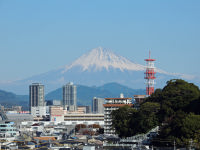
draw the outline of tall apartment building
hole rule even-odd
[[[45,102],[44,97],[44,85],[43,85],[39,83],[33,83],[33,84],[29,86],[29,108],[39,106],[44,106]]]
[[[112,123],[111,112],[114,110],[118,109],[123,106],[127,105],[131,107],[133,105],[132,102],[132,98],[125,98],[122,96],[119,97],[121,98],[105,98],[106,102],[107,103],[103,105],[104,107],[104,134],[109,134],[107,135],[115,134],[115,130],[112,129]]]
[[[103,114],[104,112],[104,106],[103,106],[105,99],[104,98],[100,98],[94,97],[92,103],[92,109],[93,113],[99,113]]]
[[[45,116],[46,114],[45,100],[44,97],[44,85],[43,85],[39,83],[34,83],[29,86],[29,109],[31,113],[34,117],[39,116]]]
[[[77,107],[77,90],[75,85],[71,82],[63,86],[63,108],[70,111],[76,111]]]

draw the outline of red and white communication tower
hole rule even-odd
[[[149,58],[144,60],[147,62],[146,63],[146,70],[145,74],[146,84],[146,95],[149,96],[153,93],[154,93],[154,86],[155,82],[154,81],[156,77],[155,76],[155,72],[156,74],[154,64],[155,59],[151,59],[150,56],[151,54],[149,50]]]

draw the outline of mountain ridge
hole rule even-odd
[[[111,82],[113,83],[108,83],[104,85],[96,87],[96,86],[89,87],[89,86],[80,85],[76,85],[77,87],[77,104],[80,105],[91,105],[93,97],[105,98],[114,97],[119,97],[121,92],[122,93],[123,93],[125,97],[133,97],[133,95],[145,95],[145,89],[133,89],[123,85],[117,83]],[[44,97],[47,99],[58,99],[62,100],[62,87],[59,88],[49,93]]]
[[[143,89],[132,89],[126,86],[118,84],[119,83],[108,83],[106,84],[98,87],[94,86],[90,87],[91,86],[77,85],[77,101],[78,105],[90,105],[91,107],[91,104],[93,97],[99,97],[103,98],[110,97],[119,97],[120,93],[122,93],[127,97],[133,97],[134,94],[145,94],[145,90]],[[27,95],[17,95],[12,92],[8,92],[3,90],[0,90],[0,101],[1,105],[8,107],[19,105],[23,105],[23,109],[28,110],[29,102],[29,96]],[[50,92],[45,95],[45,100],[51,100],[55,99],[62,100],[62,87],[60,87]]]
[[[28,109],[28,103],[25,102],[28,102],[28,95],[16,95],[15,93],[6,91],[4,90],[0,90],[0,104],[7,107],[16,106],[17,106],[21,105],[23,108]]]
[[[133,62],[129,60],[122,56],[118,55],[114,53],[110,50],[99,47],[93,49],[85,54],[84,54],[78,58],[70,64],[50,71],[29,77],[22,80],[18,80],[13,82],[5,83],[0,84],[0,88],[5,89],[9,91],[14,91],[18,94],[24,94],[28,92],[27,86],[34,82],[38,82],[45,85],[45,89],[49,92],[69,82],[73,82],[76,84],[91,86],[95,85],[98,86],[108,83],[112,82],[116,82],[120,84],[128,86],[134,89],[145,88],[145,84],[144,76],[145,66]],[[174,73],[169,73],[157,68],[156,71],[156,84],[155,88],[162,88],[168,80],[175,78],[181,78],[185,79],[187,78],[189,82],[194,82],[194,77],[182,74]],[[199,80],[195,78],[195,82],[199,82]]]

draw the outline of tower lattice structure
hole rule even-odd
[[[154,80],[156,79],[155,74],[156,74],[154,64],[155,59],[152,59],[150,55],[151,55],[150,50],[149,53],[149,58],[144,60],[146,61],[146,64],[145,78],[146,80],[146,95],[149,96],[153,93],[154,93],[154,84],[155,84]]]

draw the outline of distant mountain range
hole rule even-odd
[[[23,106],[23,108],[27,110],[28,108],[28,99],[29,99],[28,95],[17,95],[11,92],[7,92],[2,90],[0,90],[0,103],[1,105],[6,107],[17,106]]]
[[[123,93],[125,97],[133,97],[133,95],[142,94],[142,95],[145,94],[145,90],[143,89],[133,89],[126,86],[116,83],[109,83],[102,86],[96,87],[94,86],[92,87],[80,85],[77,85],[77,101],[78,105],[91,105],[93,97],[107,98],[110,97],[119,97],[121,92],[122,93]],[[15,105],[22,105],[27,111],[28,107],[29,97],[28,95],[17,95],[13,93],[0,90],[0,104],[8,107]],[[45,97],[46,100],[54,100],[52,99],[62,100],[62,88],[59,88],[47,94]]]
[[[90,86],[100,86],[107,83],[114,82],[122,84],[135,89],[145,88],[145,84],[144,77],[145,66],[131,61],[122,56],[117,55],[110,50],[99,47],[94,49],[83,55],[70,64],[66,65],[63,67],[44,73],[30,77],[26,79],[16,81],[7,83],[0,83],[0,89],[4,89],[9,91],[13,91],[18,94],[28,94],[28,86],[32,83],[38,82],[45,85],[45,91],[49,92],[58,88],[69,82],[74,82],[74,84]],[[162,88],[166,83],[170,79],[174,78],[178,78],[187,79],[187,81],[192,82],[198,85],[200,80],[192,76],[182,74],[174,73],[169,73],[157,68],[156,71],[156,87]],[[156,61],[155,64],[156,67]]]
[[[91,105],[93,97],[107,98],[110,97],[119,97],[121,92],[122,93],[123,93],[125,97],[133,97],[133,95],[145,95],[145,90],[143,89],[132,89],[126,86],[116,83],[109,83],[102,86],[96,87],[95,86],[91,87],[81,85],[77,85],[77,101],[78,105]],[[49,93],[44,97],[47,99],[58,99],[62,100],[62,88],[59,88]]]

